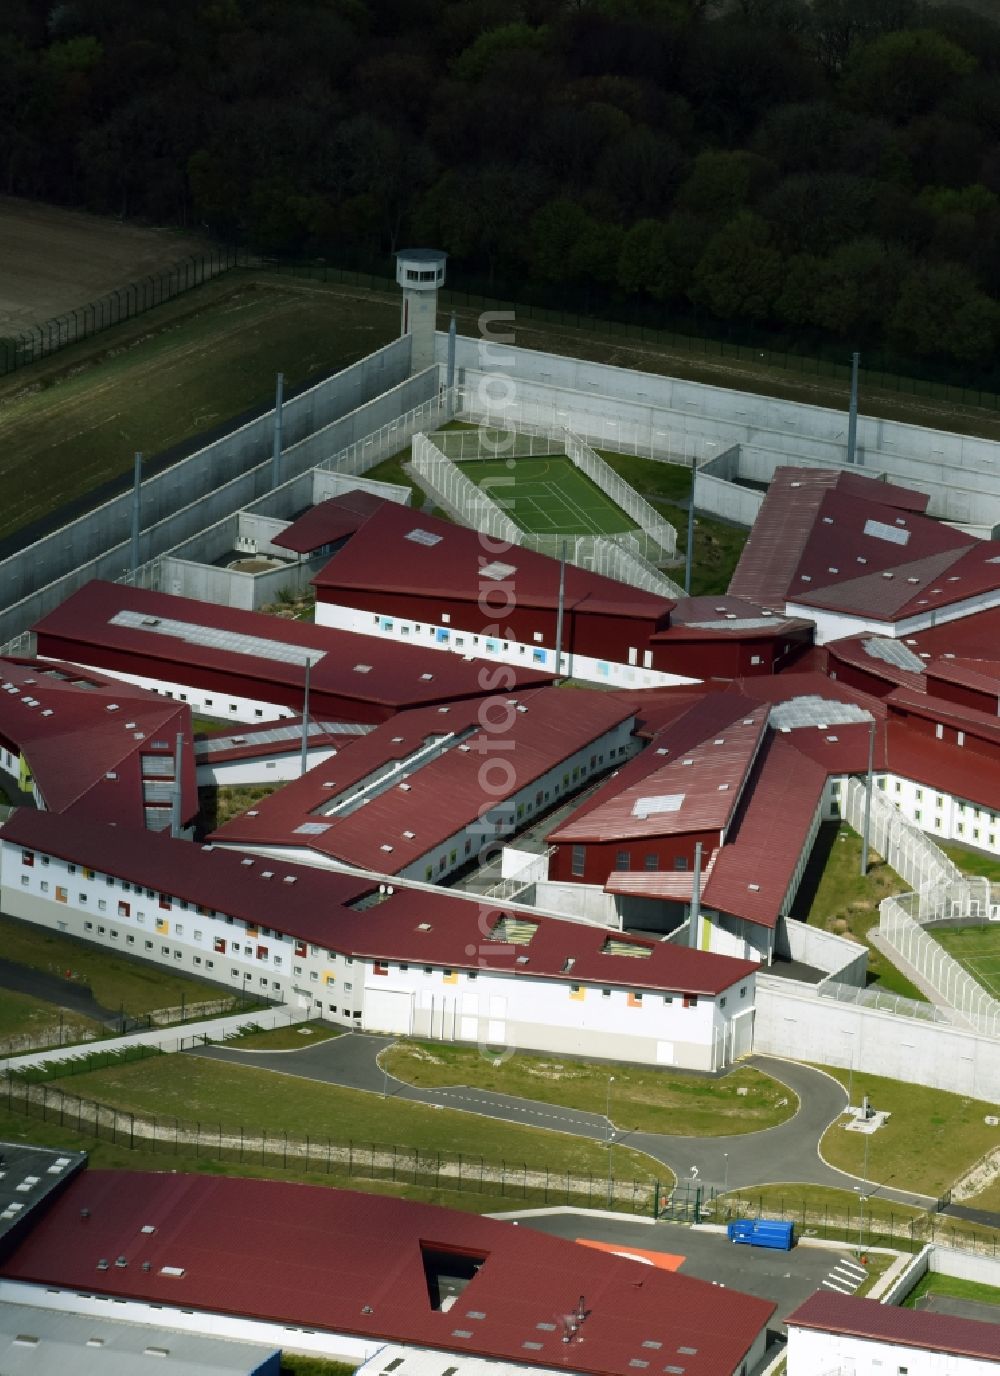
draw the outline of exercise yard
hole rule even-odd
[[[932,927],[925,929],[952,957],[968,971],[987,993],[1000,1001],[1000,923],[989,926],[972,926],[960,928],[942,928]]]
[[[506,461],[473,460],[456,463],[458,469],[497,503],[526,533],[546,535],[614,535],[636,530],[636,524],[565,455],[554,455],[518,458],[509,466]]]

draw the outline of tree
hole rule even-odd
[[[764,158],[742,150],[731,151],[708,149],[699,154],[689,175],[678,191],[676,206],[680,209],[721,222],[728,220],[750,204],[753,191],[774,178],[774,168]]]
[[[743,317],[755,320],[766,319],[771,313],[781,288],[783,263],[781,253],[774,247],[769,226],[758,216],[744,212],[713,235],[695,269],[690,295],[693,301],[703,304],[720,317]]]
[[[840,242],[864,233],[867,228],[873,204],[877,200],[875,184],[866,179],[835,173],[831,174],[812,174],[787,178],[762,201],[759,207],[760,214],[771,224],[779,244],[787,251],[826,254]]]
[[[887,34],[852,52],[844,72],[844,92],[858,108],[898,124],[903,124],[932,109],[961,79],[975,69],[975,59],[950,40],[930,30],[911,30]]]
[[[816,280],[816,294],[812,317],[813,322],[847,340],[863,343],[879,337],[896,300],[900,282],[911,265],[907,257],[899,248],[888,252],[878,240],[864,237],[838,246],[821,265]]]
[[[635,218],[654,213],[668,204],[683,172],[684,162],[682,151],[674,141],[645,127],[639,127],[631,130],[608,146],[599,161],[595,173],[596,189],[604,201],[608,214],[626,224]]]
[[[887,329],[890,341],[899,349],[917,356],[946,356],[965,362],[984,362],[990,358],[996,346],[1000,319],[1000,307],[979,289],[971,273],[960,264],[947,263],[938,265],[922,265],[909,273],[902,283],[896,305],[889,318]]]
[[[636,222],[623,237],[618,260],[617,281],[621,288],[630,293],[641,293],[661,302],[683,298],[705,243],[703,224],[690,216],[677,213],[666,220],[646,219]]]

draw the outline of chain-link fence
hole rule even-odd
[[[528,1163],[491,1160],[480,1155],[360,1141],[346,1136],[291,1136],[285,1131],[150,1115],[114,1107],[68,1093],[53,1085],[20,1083],[8,1078],[5,1087],[0,1081],[0,1099],[9,1111],[62,1126],[82,1137],[106,1141],[139,1153],[179,1159],[190,1157],[283,1170],[300,1175],[323,1175],[370,1181],[386,1180],[424,1188],[513,1199],[534,1206],[569,1204],[654,1216],[668,1191],[655,1179],[620,1178],[610,1174],[558,1171]]]
[[[354,476],[362,475],[383,461],[400,453],[418,432],[430,431],[451,418],[453,401],[452,394],[445,390],[315,465],[318,469]]]
[[[975,1030],[987,1036],[1000,1036],[1000,1003],[924,929],[927,924],[940,920],[978,919],[992,912],[992,890],[988,879],[965,875],[913,821],[905,817],[878,788],[872,790],[870,800],[870,838],[872,846],[900,876],[915,887],[912,893],[887,897],[880,903],[879,936],[906,963],[941,1000]],[[857,830],[863,833],[869,801],[866,789],[857,779],[848,779],[844,817]]]
[[[770,1192],[765,1196],[750,1189],[717,1200],[717,1221],[723,1222],[738,1218],[766,1218],[793,1222],[801,1235],[844,1241],[860,1247],[889,1244],[901,1250],[918,1251],[929,1242],[967,1252],[993,1257],[1000,1255],[1000,1232],[986,1228],[963,1227],[961,1221],[933,1212],[916,1215],[904,1212],[896,1213],[888,1201],[858,1201],[857,1206],[821,1206],[804,1196],[797,1197],[791,1189],[786,1197]]]
[[[95,300],[10,337],[0,339],[0,375],[5,375],[119,323],[140,315],[234,268],[248,266],[258,260],[246,250],[221,246],[202,254],[187,257],[161,271],[124,285]]]

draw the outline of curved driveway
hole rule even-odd
[[[799,1097],[799,1111],[784,1124],[754,1133],[723,1137],[694,1137],[633,1131],[614,1135],[614,1142],[634,1148],[667,1165],[679,1180],[691,1179],[694,1167],[700,1181],[718,1188],[745,1188],[773,1183],[802,1183],[852,1190],[860,1185],[860,1179],[828,1166],[819,1156],[818,1147],[823,1133],[847,1106],[847,1091],[832,1077],[800,1063],[757,1055],[748,1062],[785,1085]],[[465,1086],[420,1089],[385,1073],[377,1057],[394,1039],[357,1032],[289,1052],[240,1051],[230,1047],[210,1046],[189,1052],[400,1099],[480,1114],[502,1121],[563,1132],[601,1142],[609,1140],[609,1122],[603,1115]],[[867,1194],[927,1208],[929,1198],[869,1181]]]

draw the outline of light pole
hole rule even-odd
[[[614,1130],[611,1118],[611,1095],[615,1077],[609,1076],[607,1085],[606,1104],[608,1163],[608,1190],[607,1199],[608,1207],[612,1207],[613,1187],[612,1156],[613,1150]]]
[[[868,855],[870,839],[873,778],[876,720],[872,714],[869,725],[869,740],[868,763],[866,781],[866,794],[864,820],[861,853],[860,872],[862,877],[866,877],[868,865]]]
[[[724,1194],[728,1194],[728,1187],[729,1155],[727,1151],[724,1155]]]

